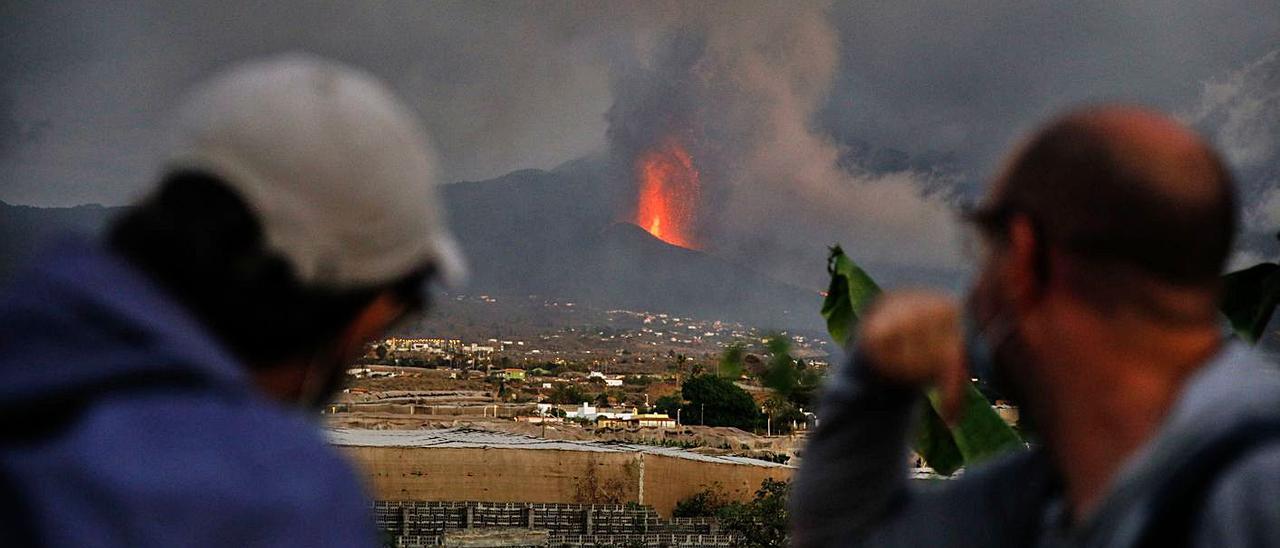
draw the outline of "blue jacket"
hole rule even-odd
[[[188,314],[142,273],[96,243],[67,242],[45,255],[0,292],[0,544],[35,542],[47,546],[369,546],[376,541],[369,506],[349,465],[325,441],[310,415],[269,400],[252,386],[244,368]]]

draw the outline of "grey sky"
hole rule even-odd
[[[67,205],[88,202],[116,204],[129,200],[151,175],[164,133],[164,118],[186,88],[219,67],[236,60],[279,51],[306,50],[361,66],[387,80],[422,114],[441,152],[447,180],[486,178],[525,167],[550,167],[603,146],[603,113],[609,105],[607,64],[595,49],[576,42],[571,13],[562,18],[514,4],[376,4],[360,2],[326,5],[284,2],[157,2],[121,4],[89,2],[5,4],[0,19],[0,102],[4,144],[0,149],[0,200],[35,205]]]
[[[607,146],[605,114],[612,103],[611,72],[658,33],[680,27],[689,7],[682,4],[418,3],[112,2],[4,3],[0,17],[0,201],[40,205],[128,202],[152,175],[166,114],[184,88],[227,62],[272,52],[303,49],[357,64],[386,79],[421,113],[439,148],[447,180],[482,179],[525,167],[548,168]],[[1280,47],[1280,3],[1273,0],[1147,1],[1066,2],[838,2],[826,11],[838,35],[840,60],[826,105],[810,123],[836,136],[925,157],[947,158],[971,180],[981,180],[1014,138],[1051,113],[1081,101],[1125,98],[1179,111],[1197,109],[1205,82],[1223,78]],[[725,9],[724,18],[751,17],[751,9]]]
[[[866,2],[837,4],[832,13],[843,42],[842,70],[823,122],[838,132],[916,154],[931,152],[946,154],[981,177],[1016,138],[1052,114],[1083,101],[1137,101],[1170,111],[1194,107],[1205,81],[1222,76],[1280,47],[1280,3],[1272,0],[1232,0],[1208,2],[1156,0],[1093,0],[1066,2],[961,0],[946,2]]]

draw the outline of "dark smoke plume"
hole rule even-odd
[[[890,267],[954,267],[954,232],[950,211],[943,196],[926,196],[923,190],[929,175],[910,171],[855,176],[840,167],[840,148],[815,127],[814,115],[826,102],[840,58],[839,43],[822,5],[772,4],[730,7],[731,14],[692,14],[657,31],[652,44],[615,66],[608,135],[617,174],[630,177],[630,164],[639,155],[674,135],[688,148],[702,177],[702,194],[696,207],[698,239],[708,251],[760,268],[782,279],[810,286],[820,286],[826,245],[839,242],[864,262]]]

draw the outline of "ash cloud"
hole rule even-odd
[[[1280,48],[1236,69],[1204,82],[1199,100],[1180,114],[1180,118],[1203,134],[1221,153],[1238,183],[1240,206],[1240,234],[1232,268],[1241,268],[1266,259],[1274,260],[1276,255],[1276,232],[1280,232]]]
[[[944,158],[964,176],[968,192],[979,190],[1012,145],[1045,119],[1083,102],[1122,101],[1137,102],[1168,111],[1181,111],[1198,102],[1202,83],[1257,59],[1280,44],[1280,4],[1271,0],[1222,0],[1217,2],[1124,0],[1085,0],[1077,2],[994,2],[987,0],[960,0],[942,3],[923,0],[905,0],[894,2],[836,2],[829,13],[841,40],[842,58],[832,96],[820,115],[821,125],[841,142],[864,142],[916,156]]]
[[[0,94],[0,136],[4,137],[0,142],[0,158],[4,157],[7,153],[20,147],[29,146],[37,143],[49,128],[48,120],[30,121],[21,121],[14,114],[14,102],[11,96]]]
[[[1204,83],[1199,103],[1182,117],[1206,135],[1221,152],[1239,180],[1244,213],[1243,226],[1247,238],[1255,233],[1274,233],[1280,229],[1280,114],[1280,48],[1224,76]]]
[[[827,245],[840,242],[861,261],[880,267],[912,269],[954,267],[954,229],[945,195],[924,193],[930,175],[913,171],[855,175],[841,166],[841,147],[814,126],[815,116],[829,96],[841,56],[838,37],[823,4],[772,4],[730,7],[729,12],[688,17],[675,27],[660,30],[648,51],[638,52],[614,70],[614,104],[608,113],[610,145],[619,174],[625,177],[633,159],[664,139],[675,135],[689,149],[702,176],[703,195],[698,206],[698,238],[709,251],[757,267],[784,280],[819,288]]]
[[[600,51],[585,41],[608,26],[607,11],[499,3],[339,3],[150,1],[119,4],[84,0],[58,3],[4,3],[0,19],[0,95],[14,99],[0,138],[0,200],[33,205],[120,204],[131,200],[149,181],[164,140],[167,116],[187,87],[238,60],[301,49],[357,65],[385,80],[421,114],[439,149],[443,176],[449,181],[486,179],[524,168],[548,168],[602,148],[603,113],[609,106],[608,73]],[[48,124],[39,143],[18,142],[22,128]]]
[[[1276,234],[1280,229],[1280,49],[1276,49],[1249,63],[1203,83],[1199,101],[1179,116],[1210,139],[1230,166],[1239,186],[1242,212],[1238,248],[1233,267],[1250,266],[1264,259],[1274,260],[1277,254]]]
[[[905,270],[953,273],[946,204],[958,196],[972,197],[1013,141],[1053,114],[1083,101],[1128,100],[1177,111],[1245,112],[1252,97],[1276,88],[1274,78],[1241,77],[1239,100],[1227,100],[1235,74],[1276,48],[1280,29],[1280,4],[1273,0],[1024,2],[1015,4],[988,0],[806,3],[774,2],[341,3],[147,1],[122,4],[76,1],[0,4],[0,96],[12,99],[0,109],[0,200],[32,205],[119,204],[129,201],[151,178],[166,114],[186,87],[230,62],[280,51],[306,50],[355,64],[386,80],[421,113],[439,149],[445,180],[480,180],[523,168],[549,168],[602,150],[625,160],[658,132],[688,131],[708,184],[702,229],[712,249],[738,261],[761,265],[780,277],[810,283],[826,244],[839,241],[888,279]],[[1279,203],[1274,173],[1256,162],[1252,135],[1275,136],[1273,119],[1255,129],[1226,115],[1206,114],[1202,125],[1228,152],[1254,204]],[[1277,224],[1265,219],[1276,207],[1254,205],[1257,226]],[[1210,93],[1204,80],[1224,85]]]

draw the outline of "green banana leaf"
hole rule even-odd
[[[838,345],[844,346],[851,342],[861,316],[872,301],[881,293],[881,289],[867,273],[846,256],[840,246],[836,245],[830,249],[827,268],[830,276],[830,284],[822,306],[821,313],[826,320],[828,331]]]
[[[939,398],[934,390],[928,390],[923,419],[916,437],[916,451],[938,473],[950,475],[964,465],[976,463],[1008,450],[1024,448],[1025,444],[1014,430],[1004,422],[972,383],[967,383],[964,395],[963,414],[955,427],[948,427],[941,418]],[[851,348],[857,325],[868,306],[882,291],[868,274],[848,257],[838,245],[831,248],[828,260],[828,270],[831,280],[821,311],[833,340],[843,347]]]
[[[949,428],[949,432],[963,459],[965,465],[975,464],[1011,450],[1025,450],[1026,445],[1020,436],[998,415],[984,395],[970,382],[966,382],[962,414],[956,424]],[[936,415],[941,408],[941,403],[934,389],[927,391],[931,411]],[[941,473],[950,474],[940,470],[930,462],[933,467]]]
[[[1239,337],[1251,344],[1255,344],[1262,337],[1275,309],[1280,303],[1280,266],[1275,263],[1261,263],[1249,268],[1233,272],[1223,276],[1223,294],[1220,306],[1221,311],[1227,316],[1233,329]]]

